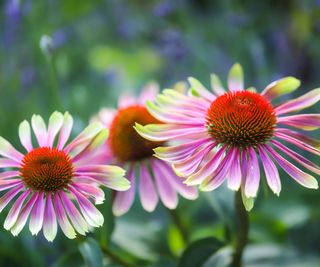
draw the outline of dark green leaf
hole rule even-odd
[[[81,254],[83,257],[85,262],[88,267],[102,267],[103,265],[103,258],[101,250],[99,245],[96,240],[93,239],[93,238],[89,238],[78,246]]]
[[[190,244],[183,253],[180,259],[178,267],[195,267],[195,266],[199,267],[203,266],[208,259],[216,252],[224,246],[222,242],[217,239],[213,237],[208,237],[210,238],[206,238],[199,240],[198,240]]]

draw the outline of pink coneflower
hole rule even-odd
[[[145,210],[150,212],[154,210],[158,202],[159,197],[162,202],[167,208],[172,209],[176,208],[178,201],[177,192],[186,198],[194,200],[197,196],[197,192],[195,188],[189,187],[183,184],[183,180],[174,174],[170,165],[154,157],[153,149],[161,145],[165,145],[165,142],[153,142],[143,139],[133,128],[134,124],[137,122],[143,125],[153,123],[161,123],[148,112],[145,106],[146,100],[153,100],[158,92],[158,86],[152,83],[145,87],[138,100],[128,95],[124,95],[119,99],[118,110],[102,109],[99,113],[98,118],[106,127],[110,129],[110,134],[105,147],[100,149],[101,155],[97,158],[101,157],[105,163],[116,163],[127,169],[127,176],[131,183],[131,188],[125,192],[116,192],[113,207],[113,213],[118,216],[127,212],[130,208],[134,200],[136,188],[140,197],[141,204]]]
[[[320,98],[320,89],[316,89],[300,97],[275,106],[270,103],[275,99],[298,88],[301,82],[292,77],[287,77],[272,83],[265,88],[261,94],[257,93],[254,88],[244,89],[242,68],[239,64],[235,64],[230,71],[228,81],[229,92],[225,91],[216,75],[212,75],[211,79],[213,92],[209,91],[197,80],[193,78],[188,79],[191,85],[189,97],[171,90],[164,90],[163,94],[158,96],[154,102],[147,102],[148,110],[154,117],[167,124],[136,125],[137,131],[146,139],[158,142],[175,141],[175,146],[155,148],[156,156],[172,164],[177,174],[186,178],[185,183],[189,185],[199,184],[201,190],[210,191],[218,187],[226,180],[230,189],[235,190],[242,189],[243,199],[247,209],[252,208],[253,203],[252,198],[256,197],[259,185],[260,177],[259,157],[262,164],[268,184],[272,191],[278,195],[281,189],[281,184],[278,171],[275,162],[296,181],[307,188],[318,188],[317,180],[309,174],[301,170],[285,158],[290,159],[316,174],[320,174],[320,167],[282,143],[285,142],[316,155],[320,154],[319,148],[320,142],[300,133],[294,129],[311,130],[319,129],[320,123],[320,114],[286,115],[303,109],[316,103]]]
[[[19,133],[20,141],[28,153],[24,154],[19,152],[4,138],[0,137],[0,163],[0,168],[6,168],[0,175],[0,191],[8,190],[0,199],[0,212],[13,200],[12,206],[4,223],[4,228],[11,231],[13,235],[18,235],[29,219],[29,229],[34,236],[42,229],[45,237],[48,241],[52,241],[57,233],[57,222],[66,236],[74,239],[77,233],[84,235],[89,231],[89,227],[98,227],[103,224],[104,218],[89,199],[93,199],[97,205],[104,201],[104,192],[98,187],[102,185],[117,190],[127,190],[130,186],[130,182],[123,177],[125,171],[119,167],[95,164],[94,162],[86,163],[86,159],[94,151],[96,147],[102,144],[107,137],[107,130],[99,123],[92,123],[70,143],[66,145],[73,126],[73,120],[69,113],[62,114],[58,112],[54,112],[49,119],[48,130],[43,120],[39,115],[33,115],[31,122],[32,128],[40,147],[34,147],[32,143],[30,124],[24,120],[19,127]],[[60,130],[59,138],[55,141]]]

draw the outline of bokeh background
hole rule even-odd
[[[291,75],[300,78],[303,86],[292,95],[298,96],[320,85],[320,0],[237,0],[176,0],[138,0],[134,1],[116,0],[19,0],[0,0],[0,134],[19,147],[17,131],[19,123],[37,113],[47,118],[51,112],[57,109],[70,111],[76,120],[75,134],[86,125],[91,116],[102,107],[116,107],[117,98],[122,92],[129,91],[137,93],[144,84],[152,80],[159,82],[161,88],[167,88],[191,75],[199,79],[209,86],[209,74],[215,72],[225,81],[228,70],[235,61],[241,63],[245,70],[246,86],[254,86],[260,90],[270,82],[286,75]],[[199,267],[192,264],[192,258],[204,257],[203,266],[227,266],[228,249],[223,250],[218,258],[210,255],[210,238],[215,237],[228,244],[233,240],[235,227],[232,192],[222,188],[214,192],[202,194],[196,202],[181,200],[177,212],[191,242],[198,240],[182,257],[187,257],[188,266],[181,263],[181,254],[188,245],[184,243],[169,211],[160,206],[151,214],[144,212],[137,201],[129,213],[114,221],[110,211],[110,191],[105,204],[99,206],[105,215],[106,224],[87,238],[68,240],[59,232],[58,237],[53,243],[48,243],[41,235],[34,237],[26,230],[16,238],[4,230],[0,230],[0,266],[50,266],[54,267],[93,266],[121,266],[112,263],[99,249],[99,244],[108,244],[119,256],[140,266],[173,267],[180,261],[180,267]],[[320,267],[320,192],[303,188],[281,172],[283,188],[280,197],[274,196],[263,181],[255,207],[251,213],[250,243],[245,254],[245,266],[258,267]],[[4,221],[8,208],[0,216],[0,225]],[[318,103],[310,112],[320,112]],[[308,158],[319,164],[319,158],[312,158],[308,153]],[[319,132],[314,132],[313,136],[319,138]],[[54,97],[58,89],[60,97]]]

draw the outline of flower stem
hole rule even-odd
[[[185,245],[186,244],[187,244],[189,240],[188,232],[185,224],[182,220],[177,210],[176,209],[170,210],[172,209],[168,209],[168,211],[170,214],[171,218],[173,222],[176,226]]]
[[[233,262],[232,266],[235,267],[242,267],[242,258],[243,252],[248,240],[249,224],[249,218],[248,213],[245,208],[242,201],[241,190],[238,190],[238,191],[235,196],[235,210],[237,218],[237,234],[235,246],[235,250],[233,256]]]
[[[107,246],[101,246],[101,248],[103,252],[112,262],[120,265],[124,267],[137,267],[137,266],[133,264],[126,261],[116,254]]]

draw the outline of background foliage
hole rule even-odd
[[[69,110],[76,120],[75,134],[86,124],[89,118],[103,106],[115,106],[119,94],[128,90],[137,92],[146,81],[155,80],[164,88],[193,75],[209,86],[209,74],[214,71],[225,79],[228,69],[236,61],[243,65],[246,75],[246,85],[253,85],[260,90],[271,81],[286,75],[296,76],[302,80],[302,88],[295,93],[295,97],[320,85],[320,0],[268,0],[264,1],[248,0],[231,1],[227,0],[212,1],[208,0],[139,0],[135,1],[115,0],[93,0],[89,1],[65,0],[1,0],[0,5],[1,10],[0,47],[0,134],[18,146],[17,128],[20,121],[30,118],[33,113],[39,113],[47,117],[54,109]],[[114,221],[110,211],[110,191],[106,203],[99,207],[105,215],[105,226],[86,237],[68,241],[61,233],[53,243],[48,243],[41,235],[34,237],[26,230],[16,238],[4,230],[0,230],[0,266],[50,266],[54,267],[73,266],[118,266],[103,255],[103,248],[110,247],[122,258],[139,266],[168,267],[174,266],[189,267],[227,266],[230,253],[229,246],[234,238],[235,224],[232,193],[223,188],[211,193],[201,194],[199,200],[193,202],[182,200],[177,211],[182,225],[191,244],[181,256],[186,244],[172,219],[172,214],[161,206],[152,214],[145,213],[138,202],[127,215]],[[245,253],[246,266],[259,267],[275,266],[306,267],[320,266],[320,192],[302,188],[281,172],[283,190],[279,198],[273,195],[263,182],[255,207],[251,213],[250,244]],[[44,54],[39,45],[40,38],[45,34],[52,37],[52,44]],[[61,99],[55,98],[53,92],[59,87]],[[0,215],[0,224],[4,221],[8,208]],[[226,246],[213,255],[223,242]],[[319,106],[309,112],[319,112]]]

